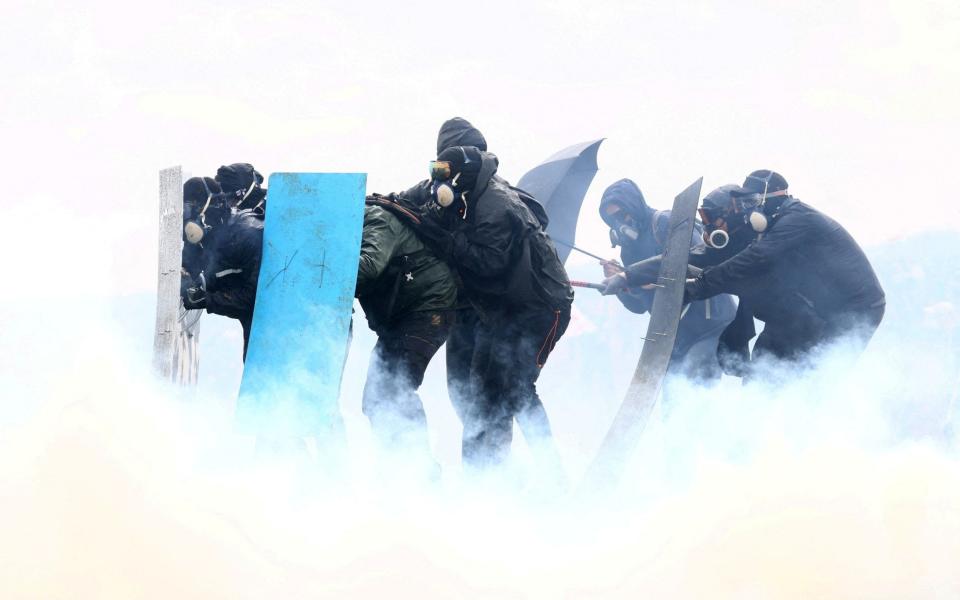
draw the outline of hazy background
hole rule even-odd
[[[956,138],[960,127],[960,9],[955,2],[753,2],[721,3],[625,2],[348,3],[172,2],[160,5],[120,2],[5,2],[0,51],[5,63],[0,111],[2,163],[7,172],[4,205],[9,219],[45,218],[48,228],[69,229],[71,254],[97,259],[99,278],[70,278],[71,287],[125,293],[154,288],[156,170],[177,163],[195,174],[212,173],[221,164],[246,160],[264,171],[368,171],[370,191],[401,189],[424,177],[441,121],[458,114],[483,130],[505,176],[513,180],[556,150],[587,139],[608,138],[600,152],[601,171],[587,200],[581,242],[602,249],[606,235],[592,211],[604,186],[621,177],[634,177],[654,205],[666,206],[675,193],[702,174],[706,191],[763,167],[782,171],[797,196],[829,212],[866,244],[933,227],[956,229],[960,215],[951,180],[957,168]],[[34,231],[19,227],[3,241],[15,247],[31,246],[34,260],[48,256],[37,248]],[[55,278],[45,278],[32,292],[46,294],[60,288]]]
[[[4,2],[1,26],[0,163],[4,169],[4,293],[0,299],[0,595],[15,598],[374,597],[409,589],[424,597],[540,598],[656,595],[676,597],[957,597],[960,485],[954,424],[958,367],[956,142],[960,129],[960,7],[954,2],[559,3],[532,3],[120,3]],[[779,393],[691,390],[677,414],[656,424],[639,450],[623,505],[545,512],[495,490],[389,502],[360,486],[353,494],[305,494],[287,479],[234,474],[231,459],[245,449],[229,435],[229,411],[239,372],[239,326],[223,319],[204,317],[200,396],[191,403],[175,403],[148,378],[156,274],[158,169],[180,163],[191,175],[212,174],[220,164],[249,161],[261,171],[363,171],[373,192],[399,190],[424,177],[441,121],[459,114],[480,127],[511,181],[562,147],[603,136],[599,173],[584,203],[577,241],[612,257],[596,208],[605,185],[632,176],[658,209],[701,174],[706,191],[763,167],[783,172],[795,195],[835,217],[866,247],[889,294],[888,316],[869,351],[847,378],[832,368]],[[540,384],[567,466],[575,476],[584,467],[616,407],[639,352],[644,320],[587,291],[578,295],[574,322],[544,371]],[[431,365],[424,391],[435,454],[455,470],[459,431],[442,387],[443,362]],[[358,401],[371,340],[360,315],[342,403],[356,445],[367,439]],[[574,254],[567,266],[579,278],[596,279],[600,270]]]

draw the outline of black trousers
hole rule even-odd
[[[853,358],[864,350],[881,322],[885,311],[885,305],[833,314],[827,319],[799,319],[787,322],[767,323],[755,342],[751,363],[755,365],[764,361],[794,362],[799,366],[804,366],[809,353],[819,346],[827,345],[844,339],[851,343],[854,350]]]
[[[417,391],[423,381],[425,372],[431,359],[447,339],[454,317],[453,311],[420,311],[404,315],[389,327],[378,332],[378,340],[373,350],[362,397],[362,410],[369,420],[374,434],[383,449],[404,448],[430,456],[424,409]]]
[[[463,424],[462,458],[467,467],[483,467],[499,464],[508,456],[512,440],[513,419],[517,419],[525,437],[532,446],[552,445],[552,433],[547,415],[536,389],[536,382],[547,359],[569,324],[570,307],[558,310],[543,309],[500,315],[482,322],[474,310],[460,310],[447,347],[448,387],[453,404]]]

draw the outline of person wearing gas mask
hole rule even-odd
[[[823,323],[811,310],[803,297],[779,282],[764,278],[757,278],[737,286],[735,294],[738,298],[736,315],[720,334],[716,347],[716,359],[725,374],[743,378],[746,383],[752,376],[752,359],[759,360],[764,356],[772,356],[782,360],[794,359],[811,348],[820,338]],[[740,189],[739,185],[729,184],[715,189],[705,196],[698,212],[703,226],[702,240],[690,250],[688,264],[697,269],[703,269],[720,264],[744,249],[757,238],[757,232],[750,226],[747,213],[732,192]],[[657,281],[662,255],[631,263],[629,258],[623,258],[628,267],[611,272],[605,282],[607,287],[602,293],[623,295],[627,289],[644,289],[640,286]],[[756,335],[754,318],[763,322],[765,326],[755,345],[752,358],[749,343]]]
[[[764,273],[788,283],[807,299],[814,312],[823,320],[822,342],[828,342],[849,335],[865,346],[882,320],[885,309],[885,294],[869,260],[849,233],[833,219],[789,195],[787,180],[772,170],[758,170],[747,176],[741,189],[733,192],[753,229],[758,233],[758,239],[731,258],[688,281],[685,295],[692,300],[707,298],[719,293],[732,290]]]
[[[686,300],[705,299],[720,293],[731,293],[741,297],[737,316],[721,337],[721,361],[743,369],[765,359],[798,362],[817,346],[851,333],[864,347],[881,321],[885,306],[884,292],[868,260],[853,238],[834,220],[789,195],[786,179],[774,171],[760,170],[748,175],[743,185],[731,190],[729,205],[708,206],[706,202],[700,214],[706,225],[707,240],[715,246],[733,245],[733,250],[723,247],[720,252],[691,253],[691,265],[707,267],[686,283]],[[631,285],[651,282],[650,270],[641,263],[627,268],[625,278]],[[750,354],[747,343],[754,336],[753,317],[766,323]],[[611,289],[622,285],[622,279],[610,278]],[[756,239],[744,245],[746,235],[755,235]]]
[[[823,322],[812,310],[807,300],[790,282],[767,278],[756,278],[742,283],[735,288],[738,303],[735,318],[723,331],[718,341],[717,358],[726,374],[743,378],[746,383],[752,376],[753,360],[762,361],[766,356],[781,360],[795,360],[801,357],[821,339]],[[734,193],[740,189],[739,185],[729,184],[716,189],[704,197],[699,213],[703,228],[703,243],[691,249],[688,263],[701,269],[719,265],[746,248],[757,239],[758,234],[749,223],[749,213]],[[758,338],[755,326],[755,319],[765,324]],[[752,357],[749,344],[753,337],[757,337]]]
[[[436,464],[431,460],[424,410],[417,392],[431,359],[446,340],[453,322],[457,293],[456,283],[449,266],[421,241],[411,226],[419,217],[390,198],[375,195],[368,198],[365,210],[356,293],[370,327],[377,335],[363,392],[362,408],[385,456],[399,449],[409,449],[424,467],[435,474]]]
[[[608,186],[600,200],[600,216],[610,229],[610,241],[614,247],[620,246],[620,259],[626,266],[662,254],[669,233],[670,210],[658,211],[648,206],[638,185],[629,179],[622,179]],[[683,313],[670,360],[670,375],[679,375],[702,383],[719,380],[721,373],[717,359],[717,342],[721,332],[733,319],[736,309],[732,296],[721,294],[708,300],[694,302]],[[617,298],[631,312],[642,314],[649,311],[653,304],[654,290],[640,287],[626,287],[617,292]],[[604,264],[604,275],[610,277],[623,270],[620,265],[612,262]],[[692,246],[702,245],[700,228],[694,228]]]
[[[266,197],[267,191],[260,186],[264,180],[263,176],[249,163],[233,163],[219,168],[214,179],[220,185],[222,190],[230,199],[231,206],[238,210],[250,210],[260,218],[264,218],[266,207]]]
[[[465,326],[458,323],[448,343],[448,360],[453,349],[456,360],[470,368],[455,385],[465,385],[469,393],[456,395],[453,402],[463,423],[463,460],[467,466],[481,467],[499,464],[509,455],[514,417],[518,420],[541,466],[562,471],[553,445],[549,422],[536,389],[536,381],[544,364],[569,323],[573,292],[556,251],[535,213],[505,181],[496,176],[498,161],[494,155],[472,146],[455,146],[442,150],[432,164],[428,200],[421,206],[418,232],[455,269],[460,281],[460,300],[470,303]]]
[[[212,314],[218,314],[239,320],[242,326],[244,342],[243,355],[245,359],[252,321],[263,243],[263,221],[250,210],[233,210],[231,196],[223,193],[216,181],[210,178],[194,177],[184,183],[185,212],[184,237],[188,243],[200,248],[199,261],[201,269],[184,277],[181,282],[181,296],[186,309],[203,309]],[[200,208],[187,212],[187,206]]]

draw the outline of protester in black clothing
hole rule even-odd
[[[763,273],[790,284],[808,300],[813,310],[824,322],[823,341],[827,342],[849,334],[859,337],[865,345],[881,322],[885,308],[885,295],[869,261],[857,243],[841,225],[821,212],[789,195],[786,181],[780,174],[767,170],[750,173],[741,189],[733,193],[748,210],[748,219],[759,235],[757,241],[716,267],[707,270],[687,284],[687,294],[690,299],[706,298],[735,288]]]
[[[418,195],[422,205],[419,232],[456,271],[460,281],[460,302],[468,302],[476,312],[465,311],[466,321],[458,322],[448,342],[462,369],[469,363],[469,370],[450,383],[468,388],[469,393],[456,395],[455,406],[464,425],[463,458],[468,465],[481,466],[499,463],[509,454],[513,419],[517,418],[529,442],[552,445],[550,426],[535,386],[541,368],[568,325],[573,292],[553,245],[534,212],[506,182],[495,175],[499,163],[494,155],[471,146],[457,146],[443,150],[433,165],[431,181],[414,187],[406,196]],[[441,140],[451,137],[462,139],[467,132],[458,128],[459,136],[449,136],[448,123],[441,130]],[[451,126],[462,129],[466,121],[459,120]]]
[[[658,211],[648,206],[639,187],[631,179],[622,179],[610,185],[602,195],[599,208],[600,216],[610,228],[611,242],[620,247],[622,264],[628,265],[662,254],[669,230],[670,210]],[[722,373],[716,356],[719,335],[734,318],[736,306],[732,296],[723,294],[707,300],[694,302],[684,312],[679,324],[676,341],[670,361],[669,373],[702,382],[717,381]],[[642,315],[652,308],[654,289],[624,288],[616,296],[629,311]],[[612,276],[623,268],[617,263],[606,263],[604,267],[605,276]],[[695,226],[691,242],[694,247],[702,245],[700,228]]]
[[[192,238],[203,235],[204,227],[200,214],[204,211],[208,200],[212,198],[213,191],[220,189],[214,180],[209,178],[190,178],[183,185],[183,213],[184,227],[182,231],[181,274],[181,287],[188,287],[192,281],[203,269],[203,263],[202,246],[198,243],[191,243]]]
[[[192,178],[184,184],[184,202],[203,207],[195,214],[191,214],[185,222],[185,233],[189,242],[201,248],[199,263],[201,267],[197,273],[191,273],[181,281],[181,295],[186,309],[205,308],[208,313],[224,315],[239,320],[243,328],[244,346],[243,355],[245,359],[252,321],[262,251],[263,221],[250,210],[234,210],[216,182],[208,178]]]
[[[731,293],[741,298],[737,316],[720,338],[721,362],[728,371],[748,373],[747,365],[766,359],[801,361],[816,347],[850,334],[864,347],[881,321],[885,305],[884,293],[866,256],[845,229],[832,219],[789,195],[786,179],[775,172],[764,170],[749,174],[743,186],[730,190],[730,205],[701,211],[708,238],[723,242],[723,235],[711,235],[720,230],[729,235],[729,245],[721,248],[706,247],[691,253],[690,264],[706,268],[698,276],[688,280],[686,294],[688,300],[704,299],[719,293]],[[627,268],[623,280],[609,278],[612,289],[622,284],[639,285],[653,280],[649,266],[641,263]],[[765,326],[750,355],[747,342],[755,336],[753,318],[764,321]],[[757,239],[746,242],[754,234]]]

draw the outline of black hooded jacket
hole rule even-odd
[[[456,146],[473,146],[482,151],[487,151],[486,141],[481,132],[465,119],[459,117],[455,117],[444,122],[439,130],[437,140],[437,155],[439,156],[443,151]],[[424,180],[398,195],[401,202],[410,207],[420,207],[430,199],[430,180]]]
[[[458,146],[472,146],[477,148],[481,151],[487,151],[487,143],[481,132],[465,119],[458,117],[444,121],[438,133],[437,144],[437,155],[450,148]],[[398,195],[398,199],[408,207],[415,208],[421,206],[430,199],[430,180],[424,180]],[[548,222],[548,217],[545,209],[533,196],[521,189],[513,186],[495,174],[496,179],[516,192],[524,204],[526,204],[540,222],[542,228],[546,229]]]
[[[795,199],[787,198],[768,229],[745,249],[702,274],[696,296],[702,298],[725,292],[736,293],[739,287],[761,278],[795,290],[806,298],[820,317],[828,321],[843,316],[885,306],[885,294],[872,267],[859,245],[841,225],[826,215]]]
[[[638,186],[631,179],[621,179],[607,188],[601,198],[599,211],[606,223],[613,228],[616,224],[607,214],[605,209],[610,204],[617,204],[632,216],[637,225],[639,236],[636,240],[621,239],[621,262],[625,265],[630,265],[662,254],[669,231],[670,210],[658,211],[648,206]],[[705,301],[694,302],[684,314],[679,326],[674,352],[674,356],[683,356],[697,341],[718,336],[725,326],[734,318],[736,307],[732,297],[724,294]],[[655,292],[638,286],[616,294],[619,300],[630,311],[640,314],[650,311]],[[701,245],[699,228],[694,228],[690,244],[694,249]]]
[[[487,145],[482,133],[466,120],[458,117],[443,123],[438,133],[437,153],[459,145],[472,145],[482,151],[483,161],[474,191],[467,193],[468,207],[464,221],[454,220],[454,255],[451,262],[461,282],[461,300],[467,300],[487,311],[518,310],[548,306],[553,310],[572,303],[573,291],[553,244],[545,232],[547,218],[545,210],[531,195],[510,185],[496,173],[498,162],[495,156],[486,152]],[[431,180],[424,180],[397,195],[398,202],[414,210],[430,201]]]
[[[791,358],[801,355],[822,340],[827,326],[826,322],[814,309],[813,302],[798,287],[798,281],[793,278],[778,277],[774,272],[767,272],[728,281],[723,291],[739,297],[735,318],[727,325],[719,339],[718,356],[727,374],[740,376],[745,374],[745,365],[750,359],[749,341],[756,336],[754,318],[764,322],[764,346],[780,358]],[[700,240],[690,251],[689,264],[708,271],[739,255],[757,240],[757,234],[747,224],[731,233],[729,244],[722,249],[706,246]],[[659,256],[645,261],[628,266],[626,271],[628,282],[635,286],[655,281],[659,270]]]
[[[534,213],[520,198],[519,194],[495,174],[499,163],[492,153],[481,152],[481,166],[474,189],[466,192],[464,218],[454,220],[450,261],[459,274],[466,296],[484,311],[513,313],[536,309],[559,310],[568,308],[572,302],[573,291],[555,248]]]
[[[601,217],[609,227],[615,228],[616,223],[605,211],[610,204],[617,204],[636,221],[639,235],[637,240],[624,241],[620,244],[622,265],[630,265],[662,253],[662,245],[666,238],[669,214],[666,210],[666,219],[656,218],[658,212],[648,206],[638,186],[631,179],[621,179],[609,186],[602,195],[599,208]],[[649,311],[652,305],[653,292],[637,287],[617,294],[618,298],[627,309],[638,314],[642,314]]]
[[[203,273],[206,284],[207,312],[247,321],[252,318],[262,254],[263,220],[249,210],[233,212],[225,223],[211,230],[208,238],[203,239]]]
[[[612,204],[618,205],[635,220],[640,237],[629,244],[620,246],[631,256],[625,264],[629,264],[661,253],[663,236],[666,232],[662,230],[664,226],[655,217],[658,211],[648,206],[639,187],[631,179],[621,179],[610,185],[603,193],[600,204],[600,216],[609,227],[615,228],[616,223],[606,212],[606,208]]]

